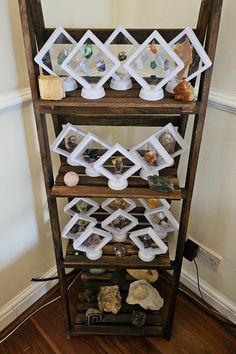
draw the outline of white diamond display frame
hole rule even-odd
[[[54,152],[59,154],[67,158],[67,163],[72,166],[78,166],[78,164],[74,162],[71,158],[71,152],[68,151],[63,149],[59,148],[60,143],[65,139],[67,135],[70,131],[75,135],[80,138],[82,137],[83,139],[86,135],[86,133],[81,130],[78,129],[73,125],[69,123],[67,123],[63,129],[50,146],[50,149]]]
[[[179,42],[179,41],[182,37],[187,36],[189,39],[200,58],[203,64],[198,70],[191,74],[186,78],[184,80],[188,81],[188,82],[199,75],[203,72],[207,70],[212,64],[212,62],[194,32],[190,27],[186,27],[182,32],[169,42],[169,45],[172,47]],[[165,88],[167,92],[173,93],[175,86],[182,80],[178,80],[174,77],[173,79],[169,81]]]
[[[103,175],[109,179],[108,184],[109,187],[114,190],[120,190],[124,189],[128,186],[128,182],[127,179],[141,168],[142,166],[138,158],[137,158],[131,153],[118,143],[117,143],[111,148],[94,163],[94,168]],[[108,159],[112,157],[112,155],[117,152],[118,152],[132,162],[134,165],[127,170],[122,174],[114,174],[104,167],[103,165]]]
[[[140,198],[138,200],[147,211],[153,210],[155,208],[151,208],[148,203],[146,199]],[[161,204],[160,206],[164,206],[168,209],[170,209],[171,206],[166,199],[152,198],[148,198],[151,199],[158,199]]]
[[[172,214],[165,206],[162,206],[155,209],[150,210],[145,212],[144,214],[149,223],[151,224],[155,232],[156,231],[162,240],[163,239],[167,236],[167,234],[171,232],[178,231],[179,229],[179,224]],[[164,227],[160,225],[155,224],[152,220],[152,216],[159,213],[164,213],[168,221],[171,225],[167,228]]]
[[[120,209],[128,213],[136,207],[136,203],[132,200],[127,198],[109,198],[102,202],[101,207],[102,208],[108,212],[110,214],[114,213],[115,210],[114,210],[110,207],[109,206],[112,202],[118,199],[121,199],[125,201],[128,205],[129,206],[125,209]]]
[[[92,199],[90,198],[86,198],[79,197],[75,198],[64,207],[64,212],[68,215],[73,216],[76,214],[82,215],[85,216],[89,216],[96,212],[100,207],[98,203]],[[80,200],[92,206],[86,213],[80,213],[73,210],[72,209]]]
[[[178,144],[180,148],[172,154],[169,155],[173,158],[174,158],[180,155],[185,152],[189,149],[189,146],[175,128],[172,124],[173,123],[169,123],[155,133],[152,135],[159,140],[160,136],[164,133],[167,132],[171,134]]]
[[[71,239],[75,241],[77,238],[85,232],[87,228],[94,226],[97,224],[97,220],[94,218],[83,215],[76,213],[78,214],[74,214],[74,215],[61,231],[61,234],[63,238]],[[85,229],[84,231],[75,233],[70,232],[71,228],[80,220],[88,222],[88,224]]]
[[[180,58],[176,55],[174,51],[170,46],[159,33],[157,30],[154,30],[146,40],[142,43],[134,54],[128,59],[124,65],[124,67],[136,81],[140,84],[142,88],[140,92],[140,97],[143,99],[153,101],[160,100],[164,97],[164,93],[163,88],[167,82],[168,82],[174,77],[178,74],[178,72],[182,70],[184,66],[184,64]],[[176,68],[172,71],[167,74],[157,85],[152,85],[148,84],[144,78],[141,75],[140,76],[132,65],[132,63],[138,56],[154,39],[160,44],[162,48],[166,51],[176,64]]]
[[[89,132],[84,138],[77,146],[73,152],[72,152],[70,157],[72,161],[74,161],[79,165],[86,167],[85,171],[87,175],[92,177],[96,177],[100,176],[100,174],[94,167],[94,162],[88,162],[84,159],[83,154],[87,149],[89,145],[93,142],[95,142],[99,144],[103,147],[108,150],[110,149],[110,145],[105,142],[94,134]]]
[[[97,99],[101,98],[105,96],[105,91],[103,87],[104,83],[115,73],[120,66],[120,62],[96,36],[89,29],[83,36],[62,64],[62,68],[67,72],[78,82],[83,86],[81,93],[81,97],[88,99]],[[73,58],[79,51],[84,44],[89,38],[115,65],[99,80],[99,82],[95,84],[91,84],[87,81],[74,70],[69,64],[69,63]]]
[[[86,257],[91,260],[96,260],[102,257],[103,252],[102,250],[105,245],[112,240],[112,236],[109,232],[99,229],[95,227],[89,227],[82,235],[73,242],[73,246],[75,250],[84,252],[86,253]],[[88,247],[81,245],[93,234],[104,237],[103,238],[103,239],[97,246],[92,249]]]
[[[41,49],[37,54],[34,59],[35,62],[47,72],[51,75],[56,76],[58,76],[55,72],[46,65],[44,64],[43,59],[47,52],[49,52],[51,47],[52,47],[60,36],[60,35],[64,35],[71,44],[75,46],[77,43],[69,33],[62,27],[57,27],[49,38]],[[76,89],[77,88],[77,84],[75,80],[70,77],[65,77],[64,79],[63,77],[64,88],[66,92],[72,91]]]
[[[165,243],[164,243],[156,232],[150,227],[142,229],[141,229],[130,233],[129,237],[132,241],[139,249],[138,255],[141,260],[145,262],[149,262],[154,260],[155,256],[158,255],[164,254],[167,252],[168,248]],[[138,238],[143,235],[149,235],[149,236],[154,242],[158,247],[159,248],[155,248],[149,247],[150,248],[145,248],[142,241]]]
[[[131,229],[138,225],[138,219],[126,212],[121,209],[118,209],[109,216],[104,220],[102,221],[101,226],[104,229],[110,232],[113,236],[113,240],[117,242],[122,242],[126,240],[128,235],[127,234]],[[130,221],[130,224],[126,226],[119,230],[109,225],[110,223],[119,217],[120,216],[121,216]]]
[[[112,77],[110,84],[110,87],[115,90],[119,90],[122,91],[127,90],[132,88],[132,80],[130,79],[130,75],[127,71],[127,73],[123,78],[116,72]],[[105,44],[108,48],[120,33],[122,33],[135,48],[136,50],[139,46],[139,44],[134,38],[123,26],[119,25],[113,32],[107,40],[106,40]],[[120,64],[121,67],[124,68],[124,64]]]
[[[166,151],[155,136],[153,135],[152,135],[136,145],[130,149],[130,153],[137,158],[142,166],[142,168],[140,172],[140,177],[147,181],[148,177],[148,176],[152,175],[159,174],[159,171],[174,164],[174,160],[173,159]],[[146,145],[147,144],[149,144],[153,146],[153,147],[156,151],[157,155],[160,154],[162,161],[163,159],[162,163],[157,166],[152,166],[146,162],[145,161],[139,153],[138,150]]]

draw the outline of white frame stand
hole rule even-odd
[[[120,209],[128,213],[136,207],[136,203],[132,200],[127,198],[109,198],[102,202],[101,207],[102,208],[108,212],[110,214],[114,213],[114,212],[120,208],[115,210],[110,207],[109,205],[114,201],[118,199],[120,200],[120,199],[124,201],[128,204],[127,208],[123,209]]]
[[[150,227],[147,228],[138,230],[130,233],[129,237],[133,242],[139,249],[138,255],[141,260],[145,262],[149,262],[153,261],[156,255],[164,254],[167,252],[168,248],[165,243],[161,240],[160,236]],[[138,238],[143,235],[149,235],[149,236],[158,247],[159,248],[155,248],[149,247],[150,248],[145,248],[142,241]]]
[[[192,29],[188,27],[185,29],[177,36],[172,40],[168,43],[172,48],[182,37],[186,35],[189,39],[194,48],[199,56],[203,64],[204,65],[195,72],[183,80],[190,81],[209,68],[212,64],[212,62],[205,51],[199,40]],[[166,91],[173,94],[175,86],[181,81],[174,77],[167,84],[165,88]]]
[[[168,233],[179,230],[179,224],[172,214],[165,206],[162,206],[155,209],[150,210],[145,212],[144,215],[148,221],[152,226],[154,230],[155,231],[156,231],[161,239],[164,239],[167,235]],[[169,220],[168,221],[171,225],[167,228],[164,227],[153,222],[152,220],[152,216],[159,213],[164,213],[165,217]]]
[[[141,91],[139,96],[143,99],[151,101],[155,101],[163,99],[164,95],[163,86],[169,81],[178,74],[178,72],[182,70],[184,66],[184,64],[168,44],[158,32],[158,31],[154,30],[150,36],[144,41],[142,45],[140,45],[136,52],[128,59],[124,65],[124,67],[130,74],[142,87]],[[135,69],[137,68],[131,64],[142,52],[155,38],[165,51],[166,51],[176,64],[176,68],[172,71],[167,74],[157,85],[152,85],[148,84],[144,78],[139,75]],[[156,55],[158,56],[158,52]]]
[[[76,127],[69,123],[68,122],[60,133],[56,138],[54,142],[50,145],[50,149],[54,152],[66,157],[67,159],[67,163],[72,166],[78,166],[78,165],[75,161],[71,159],[71,152],[68,151],[63,149],[59,148],[59,146],[61,143],[66,137],[70,130],[72,133],[78,137],[85,137],[86,133],[76,128]]]
[[[77,238],[87,230],[87,228],[94,226],[97,224],[97,220],[95,218],[89,217],[85,215],[78,214],[74,214],[74,215],[61,231],[61,234],[63,238],[71,239],[75,241]],[[88,222],[88,223],[84,231],[80,232],[78,232],[75,234],[71,232],[70,231],[73,226],[79,221],[77,220],[82,220]]]
[[[79,198],[75,198],[64,207],[64,212],[68,215],[72,216],[76,214],[82,215],[85,216],[89,216],[96,212],[100,207],[99,204],[92,199],[90,198],[85,198],[77,197]],[[82,201],[92,206],[86,213],[80,213],[71,209],[80,201]]]
[[[109,187],[114,190],[121,190],[125,189],[128,185],[128,183],[127,179],[141,168],[141,165],[138,159],[132,154],[122,146],[118,143],[117,143],[111,148],[95,162],[94,167],[95,169],[109,179],[108,184]],[[102,165],[116,152],[118,152],[135,164],[127,170],[122,174],[114,174]]]
[[[88,30],[81,39],[62,64],[62,68],[67,72],[77,81],[83,86],[81,93],[81,97],[88,99],[99,99],[105,96],[105,91],[103,85],[115,72],[120,66],[120,62],[96,36],[89,30]],[[88,39],[90,39],[114,64],[113,68],[109,68],[108,72],[95,84],[91,84],[80,75],[79,75],[77,71],[70,66],[69,63],[80,50],[81,48]]]
[[[115,90],[121,91],[125,91],[131,89],[133,85],[129,73],[127,73],[124,77],[120,77],[119,73],[114,73],[110,82],[110,87]],[[125,28],[120,25],[119,25],[110,36],[106,41],[105,44],[108,48],[112,43],[119,33],[122,33],[128,40],[136,49],[139,47],[139,44],[131,35]],[[124,67],[124,64],[120,64],[120,66]]]
[[[55,76],[59,76],[57,74],[46,65],[44,64],[43,59],[47,52],[49,52],[51,47],[53,46],[60,35],[64,35],[70,43],[74,45],[74,47],[77,43],[65,30],[65,29],[61,27],[57,27],[41,49],[36,56],[35,55],[34,61],[47,72],[51,75]],[[64,87],[65,92],[69,92],[75,90],[78,86],[75,80],[70,76],[66,77],[61,77],[63,81]]]
[[[138,219],[126,212],[121,209],[118,209],[112,214],[104,220],[102,221],[101,226],[104,229],[110,232],[113,236],[113,240],[117,242],[124,242],[127,238],[127,232],[131,230],[133,228],[138,225]],[[121,216],[130,221],[130,224],[118,230],[115,228],[109,225],[112,221],[119,217],[120,216]]]
[[[108,150],[110,149],[110,146],[101,139],[94,134],[90,133],[89,132],[71,154],[71,158],[73,162],[74,160],[78,165],[82,165],[86,168],[85,171],[88,176],[93,177],[97,177],[101,175],[101,173],[94,168],[94,166],[95,162],[88,162],[84,159],[83,154],[87,149],[88,145],[93,141],[100,144],[103,147]]]
[[[81,251],[86,253],[86,257],[91,260],[95,260],[100,259],[103,253],[102,249],[106,244],[112,240],[112,236],[109,232],[99,229],[95,227],[90,227],[86,229],[86,230],[80,237],[73,242],[73,246],[75,250]],[[82,246],[82,244],[93,234],[104,237],[103,238],[103,239],[97,246],[92,249],[88,248],[90,247]]]

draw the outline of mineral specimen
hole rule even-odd
[[[109,205],[109,207],[113,210],[123,209],[123,210],[127,208],[128,207],[128,203],[123,199],[116,199],[112,201]]]
[[[69,152],[72,152],[77,146],[77,139],[75,135],[71,135],[67,138],[66,143],[66,147]]]
[[[118,53],[118,57],[119,61],[123,61],[127,59],[127,52],[123,51],[122,51]]]
[[[125,256],[126,254],[126,250],[125,246],[121,243],[115,243],[113,246],[113,251],[116,256],[121,257]]]
[[[85,43],[84,52],[84,56],[87,60],[88,59],[93,55],[93,51],[92,44],[88,43],[86,45]]]
[[[173,136],[168,132],[164,132],[159,138],[159,141],[161,144],[169,154],[173,154],[175,150],[175,146],[176,142]]]
[[[132,324],[136,327],[140,327],[144,325],[146,321],[147,316],[145,312],[134,310],[132,312]]]
[[[112,286],[103,286],[99,288],[98,301],[99,310],[107,312],[112,312],[113,314],[117,314],[121,308],[121,297],[119,289],[120,288],[116,285]]]
[[[122,173],[123,165],[123,157],[117,157],[113,159],[112,158],[112,163],[114,167],[115,171],[116,174],[120,174]]]
[[[86,319],[87,325],[92,325],[99,321],[103,318],[103,315],[101,311],[97,309],[93,308],[89,308],[86,312]]]
[[[163,305],[164,301],[163,300],[156,289],[145,280],[139,280],[130,284],[128,296],[126,300],[127,304],[137,304],[139,305],[145,309],[155,310],[159,310]]]
[[[68,172],[64,175],[64,181],[65,185],[70,186],[68,187],[72,187],[77,185],[79,181],[79,177],[78,174],[72,171]]]
[[[152,165],[156,164],[157,160],[157,155],[155,150],[151,150],[147,152],[146,151],[144,158],[150,165]]]
[[[157,68],[157,64],[155,60],[154,60],[150,62],[150,65],[151,69],[155,70]]]
[[[98,60],[96,63],[97,70],[100,72],[105,72],[106,70],[106,65],[104,60]]]
[[[127,269],[128,274],[132,276],[134,279],[141,280],[145,280],[149,282],[149,283],[153,283],[157,281],[158,279],[158,273],[156,270],[142,269]]]
[[[185,101],[183,102],[193,101],[194,95],[194,89],[190,83],[185,80],[181,81],[180,82],[174,89],[174,95],[175,99]]]
[[[177,78],[179,80],[181,80],[183,78],[186,71],[193,61],[192,53],[193,51],[193,47],[190,42],[188,38],[186,37],[184,42],[182,43],[177,43],[177,44],[174,50],[175,52],[183,62],[184,64],[184,68],[178,73]]]

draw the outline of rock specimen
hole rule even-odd
[[[125,246],[121,243],[115,243],[113,246],[113,250],[114,254],[118,257],[124,257],[126,254],[126,250]]]
[[[183,102],[193,101],[194,95],[194,89],[190,83],[185,80],[182,80],[174,89],[174,95],[175,99],[185,101]]]
[[[65,97],[65,93],[63,81],[62,79],[56,76],[48,75],[40,75],[38,79],[39,86],[40,96],[42,100],[61,100]]]
[[[121,297],[119,289],[120,288],[116,285],[112,286],[103,286],[99,288],[98,301],[98,306],[101,311],[110,312],[114,313],[112,314],[117,314],[119,311],[121,307]]]
[[[144,325],[146,321],[147,316],[145,312],[133,310],[132,313],[132,324],[136,327],[140,327]]]
[[[86,312],[86,319],[87,325],[92,325],[99,321],[103,318],[103,315],[101,311],[97,309],[93,308],[89,308]]]
[[[146,309],[154,310],[158,310],[162,307],[164,302],[162,297],[161,297],[156,289],[145,280],[139,280],[130,284],[128,296],[126,300],[127,303],[132,305],[137,304]]]
[[[79,177],[78,174],[72,171],[68,172],[64,175],[64,181],[65,185],[70,186],[68,187],[72,187],[77,185],[79,181]]]
[[[132,276],[134,279],[141,280],[145,280],[150,283],[154,283],[155,282],[158,280],[158,273],[156,270],[142,269],[127,269],[128,274]]]
[[[190,42],[188,38],[185,38],[184,42],[182,43],[177,43],[177,44],[174,50],[175,52],[183,62],[184,64],[184,68],[178,73],[177,78],[179,80],[183,78],[186,71],[189,67],[193,61],[193,57],[192,55],[193,51],[193,47]]]
[[[173,136],[168,132],[164,132],[159,138],[159,141],[161,144],[169,154],[173,154],[175,150],[175,146],[176,142]]]

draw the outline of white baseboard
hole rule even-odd
[[[209,285],[209,284],[202,280],[200,280],[200,285],[202,293],[207,303],[209,304],[215,309],[225,316],[234,323],[236,324],[236,304],[229,299],[221,293]],[[199,295],[196,278],[193,276],[188,272],[183,269],[182,268],[181,277],[181,283],[198,295]]]
[[[53,280],[53,281],[34,283],[31,284],[25,289],[0,309],[0,331],[3,329],[13,321],[21,314],[41,297],[50,290],[53,286],[57,284],[58,280]],[[46,278],[51,277],[57,275],[56,267],[55,266],[42,276],[42,278]]]

